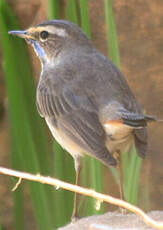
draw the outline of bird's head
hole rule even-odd
[[[20,37],[25,39],[26,41],[32,45],[42,64],[45,64],[49,62],[54,62],[54,59],[63,51],[72,51],[76,49],[78,47],[88,47],[92,44],[88,38],[82,30],[76,25],[70,22],[62,20],[50,20],[52,21],[47,21],[37,25],[29,28],[29,29],[22,31],[9,31],[9,34],[12,34]]]

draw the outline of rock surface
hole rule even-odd
[[[134,214],[122,214],[115,212],[109,212],[103,215],[97,215],[83,218],[79,220],[74,223],[71,223],[64,227],[58,229],[61,230],[114,230],[151,230],[155,228],[153,228],[143,222],[141,218]],[[163,211],[153,211],[149,213],[148,213],[151,218],[157,221],[163,221]]]

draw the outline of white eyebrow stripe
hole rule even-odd
[[[67,34],[65,30],[63,29],[57,29],[59,28],[55,29],[55,33],[59,36],[63,37],[67,36]]]
[[[44,30],[47,31],[52,34],[55,34],[61,37],[65,37],[68,36],[68,35],[65,29],[61,28],[58,28],[54,26],[48,25],[50,26],[42,26],[29,28],[28,31],[29,33],[40,32]]]
[[[65,30],[66,29],[59,28],[52,26],[45,26],[45,30],[49,32],[50,33],[55,34],[62,37],[66,37],[68,35]],[[43,31],[43,26],[42,29]],[[41,30],[41,27],[40,28]]]

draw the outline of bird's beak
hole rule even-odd
[[[33,37],[26,31],[28,30],[24,30],[22,31],[9,31],[8,34],[10,34],[26,39],[33,39]]]

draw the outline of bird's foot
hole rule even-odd
[[[128,213],[129,212],[125,209],[121,207],[119,207],[119,212],[124,215]]]
[[[72,224],[73,223],[77,222],[80,218],[76,215],[72,215],[71,220]]]
[[[121,207],[117,208],[114,212],[117,214],[121,214],[124,215],[128,213],[129,212],[125,209]]]

